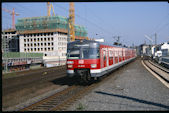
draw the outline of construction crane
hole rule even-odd
[[[11,16],[12,14],[12,28],[15,29],[15,15],[18,16],[20,15],[17,13],[15,13],[15,11],[14,7],[12,11],[11,11],[7,9],[3,8],[1,9],[4,10],[6,12],[10,13]]]
[[[75,20],[75,15],[74,10],[75,12],[74,7],[74,3],[72,2],[70,2],[69,7],[70,5],[69,10],[69,18],[68,23],[69,27],[68,25],[69,29],[68,27],[69,31],[69,35],[70,41],[74,41],[75,39],[75,32],[74,28]]]
[[[47,2],[47,16],[52,16],[50,15],[51,9],[52,7],[53,12],[53,16],[55,16],[54,9],[52,4],[49,3],[51,2]]]

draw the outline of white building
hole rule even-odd
[[[25,52],[42,53],[44,54],[43,58],[44,62],[44,64],[48,67],[60,65],[65,65],[66,61],[67,44],[68,22],[68,18],[62,16],[56,15],[58,16],[47,16],[37,17],[33,17],[18,19],[15,25],[18,35],[19,33],[20,47],[20,52]],[[83,26],[75,25],[74,24],[75,32],[75,38],[78,39],[87,39],[87,31]]]
[[[169,42],[165,42],[165,43],[161,45],[161,49],[169,49]]]
[[[104,39],[93,39],[96,41],[100,42],[104,42]]]
[[[148,46],[150,45],[143,45],[142,50],[142,54],[146,54],[146,48],[150,47]]]
[[[56,32],[53,32],[49,33],[44,33],[24,34],[19,36],[20,46],[20,52],[42,53],[44,54],[43,59],[46,66],[49,67],[53,66],[64,65],[66,61],[67,43],[67,35],[66,33]]]

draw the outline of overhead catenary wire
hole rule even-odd
[[[157,33],[158,33],[168,25],[169,25],[169,23],[164,24],[160,29],[159,29],[154,32]]]
[[[101,31],[104,31],[108,33],[111,34],[112,32],[109,32],[109,31],[104,29],[104,28],[96,24],[97,24],[87,19],[88,19],[81,16],[79,14],[75,14],[78,18],[80,18],[80,19],[84,20],[90,23],[91,24],[95,27],[101,30]],[[23,8],[23,9],[28,9],[29,10],[28,12],[26,12],[26,13],[33,13],[29,11],[37,11],[32,9],[22,6],[21,4],[13,4],[12,6],[11,4],[5,4],[7,7],[13,7],[13,6],[17,6],[15,7],[18,10],[18,12],[23,12],[23,10],[21,10]],[[57,5],[55,4],[55,6],[59,7],[59,8],[63,9],[65,12],[68,12],[68,10],[65,8],[59,5]],[[24,12],[25,13],[25,12]]]
[[[32,14],[32,12],[36,12],[39,13],[37,10],[34,10],[26,6],[21,5],[20,3],[12,4],[12,5],[11,4],[5,4],[6,6],[9,6],[9,8],[13,7],[17,9],[19,8],[19,9],[29,9],[27,10],[29,14],[29,13]],[[24,13],[25,13],[25,10],[24,10]],[[31,12],[29,12],[31,10]],[[15,7],[14,6],[15,6]],[[20,10],[19,11],[20,11]],[[22,10],[23,11],[23,10]]]
[[[75,11],[75,15],[79,18],[85,21],[86,22],[87,22],[93,25],[93,27],[94,27],[101,31],[102,33],[104,31],[105,32],[111,35],[108,36],[111,36],[113,35],[112,32],[107,30],[95,23],[86,18],[86,15],[85,17],[81,16],[80,15],[76,13],[76,12],[80,13],[77,11]],[[61,6],[57,5],[56,6],[60,8],[66,12],[67,12],[67,9]],[[103,23],[103,21],[100,17],[100,22]],[[100,34],[99,32],[99,36],[102,36]],[[94,16],[93,16],[93,17],[97,18]],[[96,32],[95,36],[97,34]],[[110,38],[112,37],[108,37]],[[94,15],[95,15],[95,14],[94,13]],[[111,24],[111,26],[112,26],[112,25]]]
[[[12,24],[7,23],[9,22],[4,22],[4,27],[1,29],[3,30],[11,28],[11,26]]]
[[[94,25],[94,27],[95,27],[108,33],[111,34],[113,33],[111,32],[110,32],[107,30],[106,30],[93,22],[92,22],[89,20],[75,13],[76,16],[84,20],[89,22],[90,23]],[[67,9],[58,5],[54,5],[62,9],[67,12]],[[75,10],[75,12],[76,12],[76,11]],[[98,27],[96,27],[96,26],[97,26]]]
[[[11,17],[5,16],[6,15],[2,16],[7,19],[10,19],[11,21]],[[2,18],[2,20],[3,20],[3,19]]]
[[[31,15],[37,13],[35,14],[39,14],[39,11],[37,10],[32,9],[27,6],[24,5],[19,3],[13,4],[11,4],[7,3],[9,4],[4,4],[4,6],[7,6],[10,10],[12,6],[14,9],[15,7],[15,10],[21,14],[20,17],[22,16],[23,18],[28,17],[27,15]],[[33,12],[35,13],[32,13]],[[22,15],[23,14],[25,15]],[[31,16],[29,16],[29,17],[30,17]]]
[[[88,10],[90,10],[90,14],[94,15],[91,17],[93,17],[98,20],[101,21],[99,22],[105,25],[105,20],[100,17],[101,16],[96,15],[96,13],[94,13],[92,9],[89,8],[91,7],[87,7]],[[116,28],[115,30],[113,26],[110,22],[109,25],[113,31],[114,30],[117,31]],[[85,17],[86,17],[86,16],[85,15]],[[107,23],[107,25],[108,25],[108,24]]]
[[[167,16],[169,16],[169,14],[168,14],[162,18],[162,22],[160,20],[160,24],[159,22],[156,27],[152,30],[152,34],[149,36],[151,37],[155,34],[153,33],[158,33],[160,27],[161,30],[161,25],[163,25],[162,23],[165,21],[163,20],[166,19]],[[165,22],[165,24],[166,24],[166,23]],[[166,25],[164,25],[164,26],[165,26]]]
[[[11,8],[14,8],[16,12],[19,12],[20,13],[20,12],[23,13],[27,15],[27,13],[32,14],[32,12],[37,12],[36,10],[33,10],[33,9],[28,8],[21,5],[21,4],[10,4],[10,3],[4,3],[3,6],[5,8],[7,7],[7,9],[11,9]],[[5,17],[5,15],[4,14],[6,14],[6,13],[3,13],[3,17]],[[9,18],[12,19],[12,18],[9,17],[8,20]],[[25,11],[25,9],[27,10]],[[2,27],[4,27],[3,25]],[[16,10],[17,10],[17,11]],[[9,15],[10,16],[10,15]],[[7,18],[7,17],[6,18]],[[2,20],[3,20],[3,19]]]

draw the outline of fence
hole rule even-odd
[[[43,63],[43,53],[30,53],[14,52],[5,52],[7,53],[2,53],[2,67],[4,68],[5,72],[8,72],[8,67],[11,66],[17,66],[29,64],[34,63]]]
[[[9,58],[35,58],[36,57],[43,58],[43,53],[31,53],[17,52],[4,52],[6,53],[2,53],[2,59]]]

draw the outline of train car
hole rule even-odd
[[[164,56],[166,57],[160,57],[159,63],[163,66],[167,68],[168,70],[169,68],[169,56]]]
[[[71,77],[75,77],[75,76],[81,79],[82,81],[87,82],[94,79],[95,80],[109,72],[127,63],[135,58],[136,58],[136,50],[134,49],[121,47],[110,45],[103,43],[91,40],[76,40],[76,41],[68,43],[67,50],[67,76]]]
[[[158,63],[169,69],[169,44],[167,49],[165,48],[161,50],[162,52],[161,58],[160,56],[159,59]]]
[[[156,50],[154,56],[153,55],[153,60],[157,63],[158,63],[167,68],[169,68],[169,42],[166,42],[162,44],[156,46],[155,49]]]

